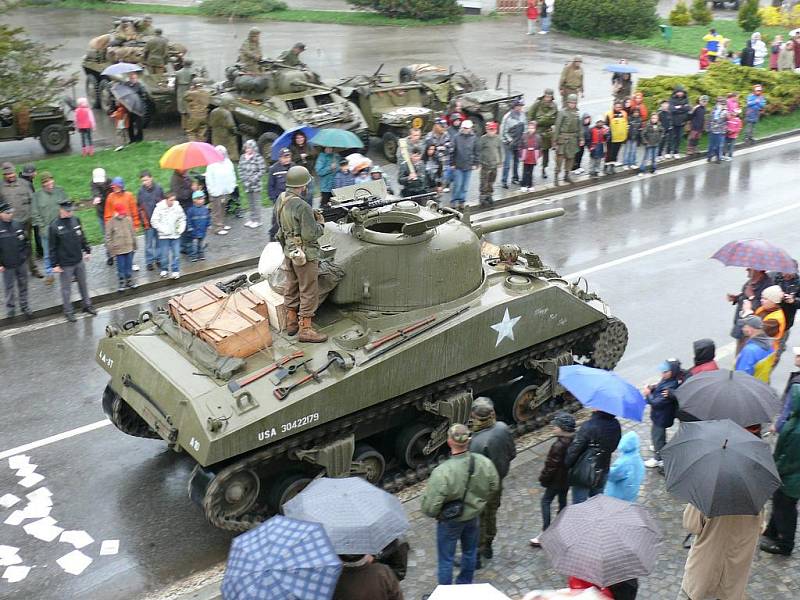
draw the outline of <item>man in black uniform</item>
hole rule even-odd
[[[60,282],[63,310],[68,321],[72,322],[76,321],[70,300],[71,284],[74,277],[77,281],[84,307],[83,312],[93,315],[98,314],[92,305],[88,290],[84,261],[89,261],[91,249],[84,234],[80,220],[73,216],[73,204],[71,200],[65,200],[59,203],[59,216],[49,226],[48,240],[50,245],[50,255],[53,266],[53,273],[60,273]]]
[[[0,271],[3,277],[7,315],[11,319],[15,316],[16,302],[16,290],[19,294],[19,306],[26,319],[30,319],[32,314],[28,306],[27,286],[28,282],[28,268],[26,263],[30,250],[29,242],[22,224],[12,220],[13,208],[0,198]]]

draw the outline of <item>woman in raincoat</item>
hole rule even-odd
[[[634,503],[637,500],[640,488],[645,476],[645,466],[640,453],[640,440],[638,434],[633,431],[629,431],[622,436],[617,449],[619,455],[612,465],[610,469],[603,494]]]

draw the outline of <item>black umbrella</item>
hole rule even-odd
[[[690,378],[674,392],[679,402],[680,411],[702,421],[724,419],[729,419],[744,427],[770,422],[781,409],[781,402],[775,391],[767,384],[743,372],[722,370],[703,372]]]
[[[662,449],[667,490],[676,497],[692,504],[708,517],[727,515],[755,515],[759,513],[766,501],[781,484],[768,444],[732,421],[722,420],[681,423],[678,434]]]
[[[145,112],[145,105],[138,93],[132,88],[122,83],[116,82],[111,87],[111,91],[117,102],[123,105],[128,112],[133,113],[140,116],[144,116]]]

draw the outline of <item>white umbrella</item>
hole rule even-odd
[[[505,595],[490,584],[486,583],[481,584],[459,585],[439,585],[430,596],[427,600],[511,600],[509,596]]]

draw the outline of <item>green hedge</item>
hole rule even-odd
[[[740,93],[740,104],[744,107],[744,100],[755,84],[762,84],[768,102],[763,114],[788,114],[800,108],[800,77],[793,72],[778,72],[755,68],[737,66],[727,62],[712,63],[706,73],[681,76],[661,76],[639,79],[636,90],[642,92],[649,111],[657,110],[660,102],[669,99],[676,85],[683,85],[692,104],[696,103],[699,96],[704,94],[709,96],[712,103],[717,96],[735,92]]]
[[[369,8],[387,16],[397,18],[409,18],[421,20],[444,19],[454,21],[460,20],[464,13],[463,9],[456,0],[346,0],[351,4],[363,8]]]
[[[558,0],[554,6],[553,23],[557,29],[591,37],[619,36],[623,37],[644,38],[658,30],[660,19],[656,10],[657,0]]]
[[[265,14],[270,12],[286,10],[287,6],[285,2],[278,0],[204,0],[199,8],[200,12],[204,14],[214,16],[243,18],[252,17]]]

